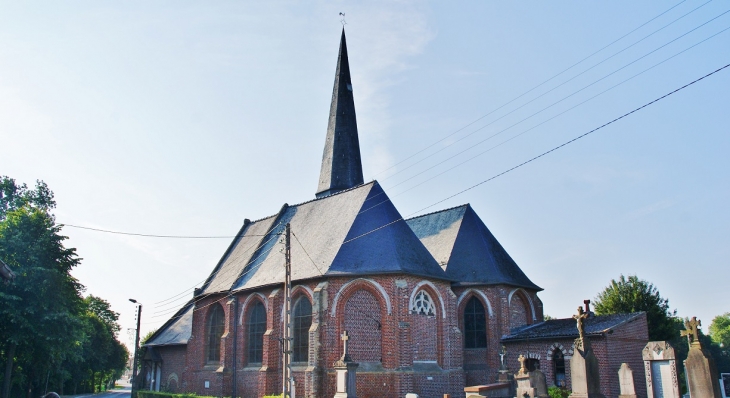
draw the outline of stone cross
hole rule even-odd
[[[520,369],[518,373],[520,374],[524,374],[526,373],[526,369],[525,365],[526,359],[521,353],[518,358],[518,360],[520,363]]]
[[[582,341],[584,338],[585,331],[584,326],[584,321],[588,316],[588,314],[584,312],[583,307],[579,306],[577,310],[578,310],[578,314],[574,315],[573,318],[576,319],[577,324],[577,328],[579,332],[579,337]]]
[[[692,319],[685,319],[684,323],[686,330],[681,331],[681,336],[686,336],[690,345],[693,344],[699,344],[698,327],[702,326],[701,325],[701,321],[697,320],[696,317],[692,317]]]
[[[348,347],[348,341],[350,338],[348,333],[346,330],[342,332],[341,339],[343,342],[343,353],[342,360],[344,361],[348,361],[350,360],[349,356]]]

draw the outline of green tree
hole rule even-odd
[[[19,208],[3,209],[0,222],[0,255],[17,276],[14,282],[0,287],[0,339],[6,346],[4,350],[5,370],[3,380],[3,397],[9,397],[13,379],[13,367],[17,366],[25,371],[14,380],[23,384],[22,389],[27,392],[39,385],[53,365],[59,363],[72,354],[73,346],[80,338],[80,321],[77,316],[82,306],[80,293],[84,287],[70,273],[71,269],[80,263],[74,249],[65,248],[63,242],[66,238],[60,235],[60,229],[45,209],[34,206],[32,202],[20,204]]]
[[[709,327],[709,332],[711,343],[710,350],[715,360],[719,372],[724,373],[730,373],[730,312],[716,316]]]
[[[622,274],[618,280],[614,280],[595,298],[594,311],[600,315],[605,314],[628,313],[646,311],[650,340],[672,340],[676,333],[673,317],[676,316],[676,310],[670,311],[668,300],[661,297],[657,288],[652,284],[633,275],[627,278]]]

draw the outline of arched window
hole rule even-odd
[[[293,332],[292,349],[292,362],[308,362],[309,336],[309,329],[311,326],[312,307],[310,301],[305,297],[301,297],[294,306],[292,321]]]
[[[416,295],[413,301],[413,305],[410,311],[414,314],[417,314],[431,316],[435,316],[435,307],[434,303],[429,294],[422,290],[416,294]]]
[[[263,356],[263,340],[266,329],[266,313],[264,305],[258,300],[250,311],[247,322],[247,328],[248,336],[247,340],[248,348],[248,363],[261,363]]]
[[[221,336],[223,335],[225,324],[225,318],[224,311],[221,305],[215,304],[209,315],[207,326],[207,354],[206,356],[207,362],[216,362],[220,360],[220,354]]]
[[[564,355],[562,351],[558,349],[555,352],[553,356],[554,369],[555,381],[555,385],[561,387],[566,387],[566,374],[565,359]]]
[[[464,310],[464,340],[465,348],[487,348],[486,327],[486,319],[484,307],[480,301],[476,297],[472,297],[467,303]]]

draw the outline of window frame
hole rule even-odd
[[[214,364],[219,362],[221,358],[220,350],[222,337],[225,332],[225,312],[223,308],[220,304],[216,304],[209,313],[206,325],[206,339],[205,360],[206,364]],[[213,337],[215,333],[218,337]]]
[[[303,364],[308,363],[309,357],[309,332],[312,322],[312,306],[308,297],[301,295],[295,302],[292,312],[292,341],[291,345],[292,357],[292,363],[296,363]],[[303,314],[299,313],[303,310],[303,305],[308,311],[308,313]]]
[[[488,345],[487,338],[487,319],[485,305],[476,296],[472,296],[466,303],[462,312],[464,329],[463,335],[464,337],[464,349],[486,349]],[[474,309],[472,303],[476,303],[479,307]],[[479,338],[483,335],[483,341]],[[480,307],[481,311],[477,311]]]
[[[247,313],[246,326],[246,358],[248,364],[259,364],[263,363],[264,342],[264,338],[267,328],[267,318],[266,307],[260,300],[256,300],[251,306]],[[257,315],[257,319],[253,318]]]

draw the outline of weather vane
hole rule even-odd
[[[343,26],[347,24],[345,18],[345,13],[341,12],[339,14],[341,17],[341,22]]]

